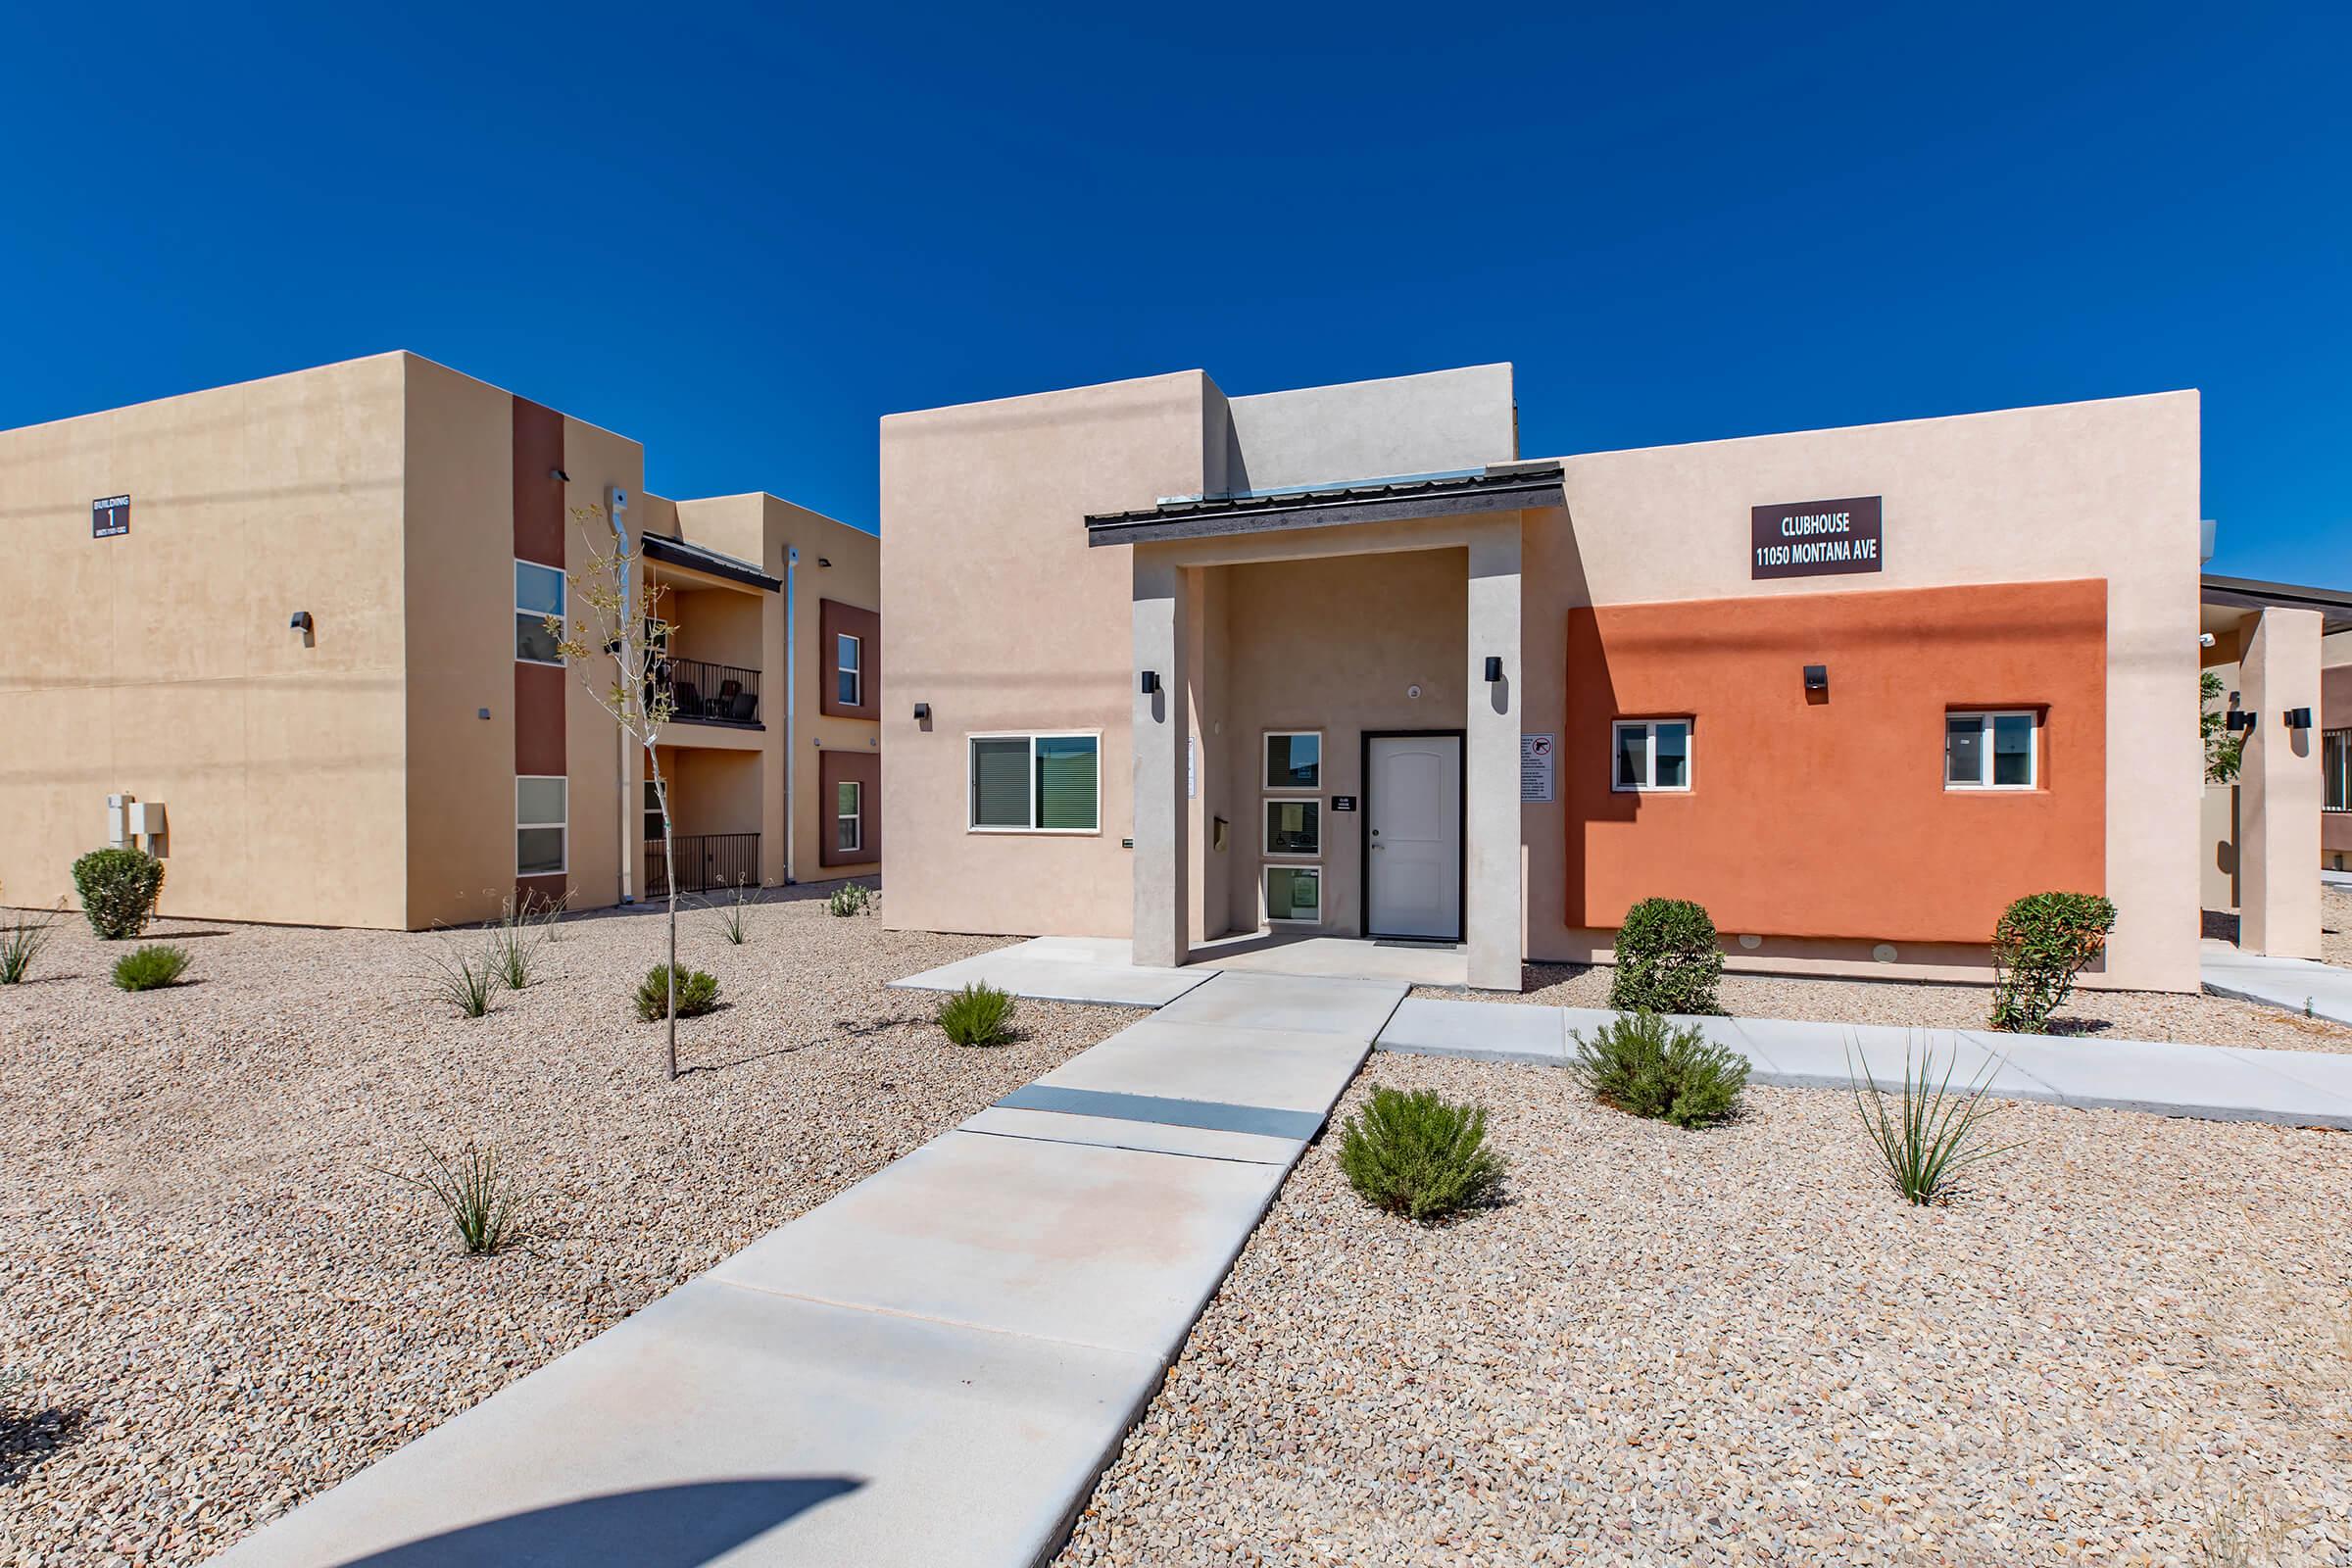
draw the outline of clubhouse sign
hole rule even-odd
[[[1882,498],[1876,496],[1755,507],[1751,510],[1751,579],[1870,572],[1883,570]]]

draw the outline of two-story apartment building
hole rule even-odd
[[[640,444],[408,353],[393,353],[0,433],[0,506],[9,521],[12,585],[46,613],[45,631],[0,648],[0,883],[10,904],[45,904],[69,895],[74,858],[123,835],[165,856],[167,912],[228,919],[406,928],[484,918],[518,897],[601,907],[662,892],[874,872],[879,859],[878,554],[873,536],[766,494],[676,501],[645,494]],[[676,710],[659,744],[672,792],[678,858],[665,861],[642,765],[578,671],[564,665],[544,617],[578,613],[580,586],[619,522],[674,630],[662,667]]]

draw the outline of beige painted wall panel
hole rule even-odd
[[[574,669],[567,687],[566,747],[570,784],[570,881],[575,907],[609,906],[618,900],[623,853],[640,859],[642,760],[637,747],[624,745],[614,720],[598,703],[590,684]],[[643,490],[643,449],[637,442],[567,416],[565,422],[566,572],[577,582],[592,574],[595,551],[610,550],[610,524],[603,508],[607,486],[618,484],[634,498]],[[633,539],[641,535],[643,525],[632,511],[626,518]],[[591,671],[599,686],[611,682],[611,665]],[[631,888],[642,890],[642,866],[633,869]]]
[[[171,823],[166,910],[212,918],[398,925],[404,920],[403,625],[400,543],[405,357],[387,355],[0,434],[0,518],[12,528],[12,565],[36,599],[75,607],[74,636],[23,641],[0,652],[0,728],[47,739],[0,767],[0,877],[11,900],[47,904],[69,892],[71,859],[103,841],[103,795],[123,790],[165,805]],[[91,539],[90,501],[121,492],[132,496],[128,535]],[[311,611],[318,629],[309,643],[287,623],[297,610]]]
[[[1089,549],[1083,515],[1199,490],[1202,482],[1204,375],[1189,372],[888,417],[881,424],[885,854],[891,868],[882,917],[893,927],[1127,936],[1132,918],[1132,859],[1120,842],[1133,818],[1133,759],[1129,748],[1132,564],[1126,549]],[[1102,830],[1099,835],[1048,837],[968,833],[966,737],[974,732],[1041,726],[1102,730]],[[933,719],[919,727],[909,715],[914,702],[931,704]]]

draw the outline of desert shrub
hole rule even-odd
[[[1703,906],[1690,901],[1651,898],[1637,904],[1629,910],[1615,941],[1615,966],[1608,1003],[1614,1010],[1692,1014],[1720,1013],[1716,993],[1724,962],[1714,924]]]
[[[509,899],[496,925],[491,928],[485,952],[485,963],[507,989],[517,991],[527,988],[540,973],[541,946],[550,939],[552,916],[542,916],[527,897],[519,903]]]
[[[485,1016],[502,982],[496,940],[478,954],[468,954],[446,943],[437,950],[423,982],[433,1000],[449,1004],[463,1017],[475,1018]]]
[[[999,1045],[1009,1037],[1015,1002],[1009,993],[981,982],[966,985],[941,1002],[935,1018],[952,1043],[969,1048]]]
[[[744,945],[748,940],[750,928],[750,911],[756,902],[748,882],[740,881],[729,888],[727,901],[719,906],[721,935],[732,945]]]
[[[73,874],[85,915],[96,935],[105,940],[119,940],[138,936],[152,917],[165,874],[161,859],[137,848],[108,848],[84,854],[73,865]]]
[[[1621,1014],[1587,1039],[1581,1031],[1570,1032],[1578,1050],[1569,1069],[1578,1084],[1600,1100],[1628,1112],[1693,1129],[1737,1116],[1750,1065],[1740,1054],[1713,1044],[1694,1026],[1674,1024],[1654,1011]]]
[[[113,984],[122,990],[135,992],[166,987],[176,983],[188,967],[189,957],[185,951],[175,946],[146,945],[117,959],[112,972]]]
[[[1991,946],[1995,982],[1989,1023],[1996,1030],[2042,1033],[2050,1016],[2065,1002],[2079,973],[2099,956],[2117,915],[2111,901],[2098,895],[2053,892],[2027,896],[2009,904],[1996,924]]]
[[[710,1013],[717,1004],[720,983],[709,972],[679,967],[675,982],[675,1015],[681,1019]],[[670,1013],[670,973],[668,964],[656,964],[649,972],[637,990],[635,1000],[637,1014],[642,1021],[660,1021]]]
[[[53,936],[58,916],[50,910],[15,911],[5,923],[0,923],[0,984],[19,984],[26,979],[34,963]]]
[[[1870,1080],[1867,1071],[1855,1072],[1849,1052],[1849,1076],[1860,1119],[1895,1190],[1911,1203],[1924,1206],[1959,1193],[1965,1172],[2016,1146],[1984,1147],[1981,1136],[1994,1109],[1985,1101],[1985,1092],[2002,1062],[1993,1060],[1980,1079],[1955,1094],[1949,1084],[1957,1054],[1945,1063],[1941,1079],[1936,1078],[1932,1053],[1922,1049],[1916,1064],[1907,1047],[1903,1086],[1898,1100],[1890,1106],[1886,1093]]]
[[[1344,1174],[1360,1197],[1377,1207],[1420,1221],[1440,1219],[1490,1200],[1499,1189],[1506,1164],[1501,1155],[1486,1146],[1487,1112],[1482,1105],[1447,1102],[1432,1091],[1405,1092],[1376,1085],[1362,1110],[1345,1119],[1338,1157]]]
[[[387,1173],[433,1199],[446,1213],[468,1255],[492,1255],[516,1239],[524,1211],[531,1198],[500,1159],[495,1149],[468,1142],[453,1159],[428,1147],[423,1151],[427,1167],[420,1173]]]
[[[835,917],[849,917],[870,913],[873,900],[872,890],[862,883],[852,881],[833,891],[827,902],[828,912]]]

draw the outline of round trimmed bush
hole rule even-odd
[[[987,1047],[1002,1044],[1010,1037],[1014,1002],[1009,993],[984,983],[968,984],[942,1000],[936,1016],[938,1024],[954,1044],[965,1047]]]
[[[1716,989],[1725,964],[1716,929],[1704,906],[1690,901],[1653,898],[1642,901],[1629,909],[1615,942],[1615,967],[1607,1005],[1618,1011],[1697,1014],[1720,1014]]]
[[[2117,917],[2115,907],[2107,898],[2088,894],[2050,892],[2023,897],[2009,905],[1996,924],[1990,950],[1996,978],[1989,1022],[1995,1030],[2040,1033],[2069,995],[2077,975],[2100,956]]]
[[[1589,1038],[1580,1031],[1571,1031],[1578,1050],[1569,1069],[1576,1082],[1602,1102],[1634,1114],[1692,1129],[1737,1117],[1750,1066],[1744,1056],[1710,1043],[1696,1026],[1673,1024],[1654,1011],[1619,1015]]]
[[[167,987],[177,983],[190,963],[186,951],[174,946],[148,945],[139,948],[118,959],[112,970],[113,985],[127,992],[136,992]]]
[[[161,859],[137,848],[108,848],[87,853],[74,861],[73,875],[84,912],[95,934],[103,940],[120,940],[137,936],[153,916],[165,873]]]
[[[710,973],[680,966],[675,983],[675,1010],[679,1019],[710,1013],[717,1004],[720,983]],[[649,972],[636,992],[635,1003],[638,1016],[644,1022],[660,1021],[668,1015],[670,1006],[669,965],[657,963]]]
[[[1437,1220],[1488,1201],[1498,1192],[1506,1168],[1503,1157],[1485,1145],[1487,1114],[1482,1105],[1447,1102],[1432,1091],[1404,1092],[1381,1086],[1373,1088],[1364,1108],[1344,1122],[1339,1156],[1342,1170],[1360,1197],[1377,1207],[1420,1221]]]

